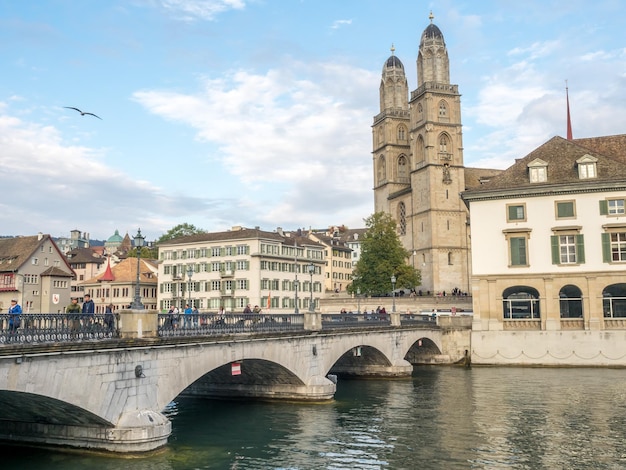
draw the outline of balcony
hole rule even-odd
[[[234,271],[232,270],[223,270],[220,272],[221,278],[232,278],[234,275]]]

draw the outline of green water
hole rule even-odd
[[[280,403],[235,402],[181,399],[171,404],[166,413],[172,421],[174,431],[168,446],[159,453],[141,458],[130,459],[9,446],[1,447],[1,469],[175,469],[484,469],[626,469],[626,369],[448,368],[417,369],[413,379],[390,381],[340,381],[335,401],[329,404],[311,405]]]

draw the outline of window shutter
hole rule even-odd
[[[608,233],[602,233],[601,236],[602,244],[602,248],[603,262],[605,263],[609,263],[612,261],[611,254],[611,249],[610,234]]]
[[[571,202],[564,202],[562,203],[557,203],[557,216],[560,218],[573,217],[574,215],[574,210],[573,203]]]
[[[511,265],[518,265],[520,264],[520,260],[519,243],[520,239],[518,238],[511,238],[510,241],[511,263]]]
[[[581,264],[585,263],[584,237],[584,235],[582,234],[577,234],[576,237],[576,259],[579,264]]]
[[[551,239],[551,246],[552,264],[560,264],[559,240],[559,238],[557,235],[554,235],[550,237]]]
[[[600,200],[599,203],[600,211],[600,215],[608,215],[608,202],[605,200]]]
[[[508,207],[508,219],[511,220],[516,220],[517,218],[517,213],[516,206],[511,205],[511,206]]]

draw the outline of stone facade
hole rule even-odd
[[[422,273],[422,285],[417,287],[426,292],[449,292],[456,288],[465,292],[469,291],[470,264],[468,217],[467,211],[459,196],[462,191],[478,183],[481,176],[497,174],[497,170],[464,168],[460,96],[457,85],[451,84],[448,53],[442,33],[431,20],[431,24],[422,33],[417,60],[418,87],[409,95],[403,63],[393,53],[384,64],[380,88],[380,112],[374,119],[372,130],[375,210],[390,213],[397,223],[399,237],[412,258],[410,262]]]

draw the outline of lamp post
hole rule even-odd
[[[395,289],[396,279],[395,275],[392,275],[391,277],[392,289],[392,312],[394,313],[396,312],[395,299]]]
[[[136,282],[134,299],[131,305],[131,309],[142,310],[145,308],[141,301],[140,292],[140,264],[141,248],[143,247],[145,238],[141,233],[139,228],[137,233],[134,237],[134,242],[137,253],[137,265]]]
[[[192,266],[188,264],[187,270],[188,296],[189,299],[188,304],[191,308],[191,279],[194,271]]]
[[[360,295],[361,293],[360,288],[357,288],[356,294],[357,296],[357,313],[360,314]]]
[[[308,269],[310,276],[311,281],[310,282],[310,297],[309,308],[309,312],[313,312],[315,311],[315,307],[313,299],[313,275],[315,268],[315,267],[312,262],[308,265]]]

